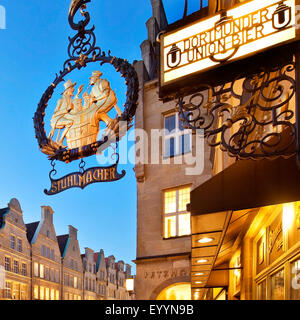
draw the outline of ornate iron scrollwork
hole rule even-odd
[[[39,103],[33,119],[37,139],[39,146],[43,153],[47,154],[50,160],[58,160],[68,162],[96,154],[98,148],[106,142],[109,138],[106,136],[101,140],[81,148],[68,149],[61,146],[47,136],[44,127],[44,122],[45,110],[56,88],[64,79],[71,72],[76,69],[80,69],[90,63],[100,62],[100,65],[107,64],[111,64],[125,79],[125,83],[127,86],[127,95],[123,113],[114,120],[112,127],[118,131],[119,121],[127,121],[129,127],[136,112],[138,96],[138,78],[134,67],[126,60],[112,56],[110,52],[106,53],[96,46],[96,37],[94,33],[94,27],[87,29],[90,20],[90,16],[86,9],[86,4],[92,0],[73,0],[70,6],[68,20],[71,28],[77,32],[73,38],[69,37],[68,54],[68,59],[63,63],[63,68],[56,76],[54,80],[44,93]],[[84,18],[78,22],[74,21],[76,15],[79,11]],[[117,132],[117,142],[119,137]]]
[[[227,152],[230,156],[242,159],[250,159],[275,158],[280,156],[289,157],[296,153],[295,103],[296,82],[295,77],[295,59],[277,61],[276,66],[265,67],[253,73],[241,74],[232,81],[215,87],[207,85],[199,92],[187,97],[179,96],[177,102],[177,109],[185,127],[191,129],[203,129],[209,145],[213,147],[219,146],[221,150]]]

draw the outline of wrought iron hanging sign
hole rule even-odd
[[[96,154],[99,147],[106,148],[112,142],[118,142],[121,137],[122,126],[131,127],[137,106],[138,92],[138,78],[134,67],[125,59],[113,57],[110,52],[106,53],[96,46],[96,38],[94,32],[95,27],[87,28],[90,21],[90,16],[85,7],[92,0],[72,0],[69,11],[68,21],[72,29],[77,31],[76,35],[69,39],[68,58],[63,65],[63,69],[57,74],[54,80],[42,96],[34,116],[34,127],[40,150],[47,155],[53,168],[50,173],[51,187],[49,191],[45,190],[46,195],[53,195],[71,188],[84,188],[91,183],[114,181],[121,179],[125,174],[124,169],[120,175],[117,170],[119,159],[118,154],[114,154],[116,161],[114,165],[107,167],[96,167],[84,170],[85,163],[82,159]],[[88,64],[100,62],[100,67],[104,64],[111,64],[125,79],[125,83],[127,87],[126,99],[123,112],[119,109],[115,92],[111,89],[109,81],[101,77],[103,73],[99,70],[95,70],[90,77],[88,90],[83,93],[84,85],[80,85],[77,89],[76,95],[74,96],[77,84],[70,79],[65,80],[66,76],[76,69],[85,68]],[[51,129],[47,137],[44,125],[45,110],[56,88],[63,82],[64,89],[59,100],[57,101],[55,110],[50,121]],[[80,170],[59,179],[52,179],[57,172],[54,167],[56,160],[67,163],[81,159]],[[98,139],[100,121],[105,124],[106,130],[103,138]],[[84,19],[76,23],[74,19],[79,11]],[[115,118],[111,118],[107,113],[114,109],[117,114]]]

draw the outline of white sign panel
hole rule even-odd
[[[199,72],[208,70],[218,66],[224,62],[237,60],[263,50],[292,40],[296,38],[295,14],[296,8],[295,0],[280,1],[270,0],[254,0],[207,19],[196,22],[181,29],[164,34],[161,38],[161,86],[167,85],[179,79]]]

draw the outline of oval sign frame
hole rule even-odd
[[[134,68],[126,59],[112,57],[109,50],[107,54],[101,51],[100,47],[96,47],[96,37],[94,33],[94,26],[90,29],[85,29],[90,21],[90,16],[86,10],[86,4],[92,0],[72,0],[68,18],[71,28],[78,32],[73,38],[69,38],[68,53],[69,57],[65,62],[61,71],[57,74],[55,79],[43,94],[39,103],[33,119],[36,138],[38,142],[40,150],[48,156],[49,160],[58,160],[68,163],[72,161],[95,155],[100,146],[109,141],[109,137],[105,136],[103,139],[80,148],[68,149],[60,146],[46,135],[44,124],[45,111],[52,96],[57,86],[64,81],[64,77],[76,69],[80,70],[85,67],[90,63],[100,62],[100,66],[107,63],[111,65],[124,77],[127,88],[126,97],[123,113],[116,118],[117,123],[123,121],[127,121],[127,128],[131,126],[137,107],[139,85],[137,73]],[[84,19],[75,24],[74,17],[79,10]],[[119,140],[118,134],[115,139]]]

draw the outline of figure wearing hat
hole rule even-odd
[[[74,88],[77,83],[73,83],[69,80],[63,84],[65,89],[62,93],[62,98],[58,100],[54,113],[51,119],[51,127],[52,129],[48,138],[52,138],[54,134],[56,129],[60,129],[57,136],[56,142],[62,145],[64,139],[66,135],[68,130],[73,124],[73,120],[69,118],[64,118],[74,107],[72,99],[74,92]],[[66,128],[60,139],[59,138],[61,129]]]
[[[121,115],[121,112],[117,105],[117,99],[115,93],[111,88],[109,82],[105,79],[101,78],[103,72],[97,71],[93,71],[90,79],[90,83],[89,83],[92,87],[91,91],[89,95],[89,99],[84,99],[87,104],[85,107],[86,108],[93,106],[97,109],[97,116],[98,120],[103,121],[108,125],[113,120],[106,114],[113,108],[115,108],[118,114]]]

